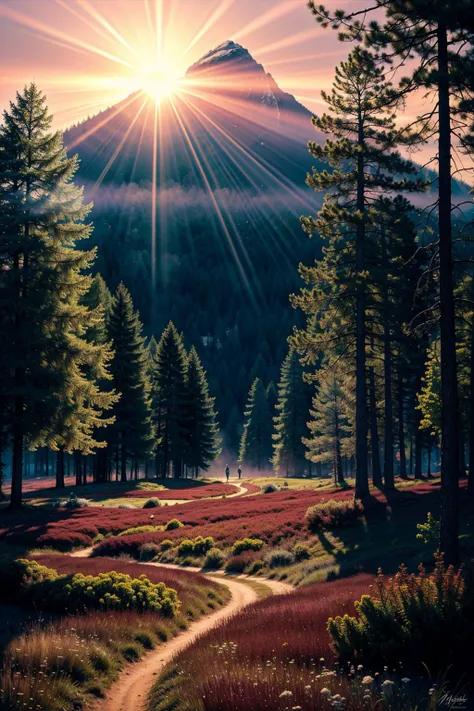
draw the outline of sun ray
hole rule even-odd
[[[160,66],[162,62],[163,58],[163,9],[162,0],[155,0],[155,22],[156,44],[156,61],[158,66]]]
[[[8,6],[2,5],[0,8],[0,16],[6,17],[11,20],[17,23],[35,30],[49,38],[51,37],[56,40],[64,42],[68,45],[72,45],[100,56],[127,67],[133,68],[133,65],[121,58],[97,47],[58,30],[49,25],[47,25],[39,20],[29,17]]]
[[[67,149],[72,150],[81,144],[85,140],[91,136],[108,123],[119,114],[125,110],[132,102],[136,100],[136,96],[132,95],[129,99],[121,104],[112,111],[102,120],[93,126],[92,128],[85,132],[69,145]]]
[[[301,44],[311,39],[316,39],[319,27],[315,26],[309,29],[266,45],[255,50],[255,54],[258,56],[266,53],[279,50],[293,46],[297,44]]]
[[[146,96],[144,101],[131,122],[128,127],[117,147],[96,181],[91,191],[91,196],[93,196],[101,184],[103,180],[115,161],[126,141],[148,100]]]
[[[76,3],[95,19],[99,24],[127,49],[133,54],[136,55],[136,51],[116,29],[113,25],[104,18],[97,9],[92,6],[87,0],[76,0]]]
[[[236,264],[250,299],[255,308],[259,309],[249,280],[246,274],[221,210],[214,194],[208,178],[197,153],[196,149],[182,120],[174,102],[171,97],[170,102],[176,117],[192,155],[203,180],[216,213],[219,222],[226,238],[228,245]]]
[[[230,8],[234,4],[235,0],[222,0],[202,28],[198,31],[181,55],[184,57],[217,22]]]
[[[206,120],[233,145],[242,152],[243,157],[251,159],[259,169],[262,168],[268,173],[269,177],[274,177],[271,172],[266,170],[261,162],[258,160],[247,151],[226,132],[213,121],[207,115],[191,102],[183,99],[195,113],[203,128],[205,125],[202,119]],[[246,216],[255,228],[259,226],[253,218],[252,212],[256,212],[258,216],[264,218],[268,215],[258,205],[254,206],[248,201],[246,212]],[[236,169],[242,170],[243,166],[242,161],[237,159],[230,151],[222,140],[219,145]],[[250,271],[255,279],[254,283],[258,286],[258,281],[256,277],[255,269],[244,245],[240,239],[239,240],[240,244]],[[262,195],[267,194],[267,190],[262,190],[261,186],[247,172],[246,175],[256,193]],[[284,244],[280,245],[277,240],[273,243],[277,248],[279,254],[289,261],[290,257],[290,253],[284,251]],[[278,187],[283,187],[288,194],[294,197],[295,189],[291,190],[283,183],[277,179]],[[234,230],[238,237],[240,236],[238,230],[232,217],[228,216]],[[225,169],[229,179],[238,188],[237,181],[233,180],[229,169]],[[270,255],[273,261],[277,261],[275,252],[270,250]],[[306,209],[308,208],[308,202],[300,200]],[[263,300],[264,296],[259,289],[261,299]],[[277,217],[279,213],[275,213]]]
[[[238,31],[233,33],[233,39],[236,41],[241,39],[254,32],[262,27],[295,11],[298,9],[298,3],[295,3],[294,0],[283,0],[283,1],[244,26],[239,29]]]

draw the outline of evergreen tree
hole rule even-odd
[[[111,442],[115,449],[117,479],[120,470],[120,480],[127,481],[127,459],[131,459],[133,464],[146,457],[153,447],[153,429],[151,420],[150,397],[150,386],[147,378],[144,339],[141,334],[142,328],[138,314],[134,311],[132,299],[124,284],[120,283],[113,298],[108,330],[114,352],[111,368],[115,390],[121,395],[112,412],[115,421],[111,429]]]
[[[106,344],[108,340],[108,324],[111,312],[112,302],[112,296],[101,274],[96,274],[89,289],[81,301],[97,314],[96,322],[87,328],[86,337],[89,342],[97,344]],[[111,451],[107,441],[107,432],[100,428],[94,435],[101,443],[96,453],[93,470],[94,481],[99,482],[107,481],[110,476],[110,455]],[[85,470],[80,452],[76,452],[74,458],[76,478],[76,483],[79,484],[85,480],[84,474]],[[106,390],[112,390],[109,378],[109,382],[103,381],[100,385]]]
[[[296,351],[292,347],[282,365],[280,381],[278,387],[277,415],[274,419],[273,450],[273,465],[276,471],[283,469],[287,475],[301,476],[304,472],[306,460],[306,448],[302,439],[308,436],[308,428],[309,412],[311,404],[311,387],[303,380],[303,369]]]
[[[85,343],[78,323],[81,311],[77,298],[85,292],[88,278],[81,273],[90,267],[95,253],[75,250],[75,241],[89,237],[91,226],[84,223],[91,206],[83,206],[82,191],[71,182],[78,167],[77,157],[67,158],[61,132],[50,132],[52,118],[47,109],[46,100],[34,83],[16,95],[16,100],[4,114],[4,122],[0,129],[0,298],[0,339],[3,345],[0,357],[0,370],[3,374],[4,397],[8,406],[13,457],[11,507],[21,506],[22,497],[23,449],[33,445],[36,438],[50,429],[59,410],[63,412],[66,389],[74,376],[64,359],[64,354],[72,349],[76,352],[84,348]]]
[[[459,556],[459,509],[460,417],[457,379],[454,280],[452,197],[453,159],[452,137],[457,135],[469,150],[471,141],[469,123],[464,120],[466,111],[472,109],[473,55],[472,0],[377,0],[353,12],[338,10],[334,14],[311,0],[309,4],[318,21],[335,29],[344,28],[340,39],[363,40],[373,47],[383,49],[386,59],[403,69],[400,91],[405,94],[420,90],[426,98],[431,96],[433,100],[425,102],[430,107],[418,117],[418,125],[422,127],[422,135],[437,136],[438,143],[437,218],[437,233],[435,240],[439,280],[439,296],[433,309],[439,316],[440,340],[442,417],[441,426],[441,475],[442,481],[440,543],[447,563],[457,563]],[[377,18],[373,19],[371,12],[384,9],[387,17],[382,26]],[[415,59],[410,76],[406,76],[406,57]]]
[[[331,94],[322,93],[334,116],[326,114],[312,120],[321,131],[334,137],[323,146],[311,142],[308,147],[314,157],[332,166],[332,172],[313,170],[306,183],[318,191],[329,190],[317,218],[302,218],[303,227],[310,235],[316,232],[329,243],[324,250],[324,258],[313,267],[299,269],[302,277],[310,286],[297,297],[293,297],[293,304],[302,308],[310,317],[307,330],[295,333],[294,345],[303,352],[307,363],[314,363],[321,354],[353,359],[356,382],[356,484],[355,493],[358,498],[368,495],[368,392],[367,381],[368,315],[373,316],[375,307],[370,287],[369,258],[375,218],[372,207],[381,194],[424,189],[425,182],[398,178],[393,175],[414,174],[417,170],[411,162],[404,159],[395,150],[398,142],[411,140],[408,133],[404,139],[395,126],[393,111],[400,101],[385,78],[383,68],[377,64],[373,55],[357,47],[336,70],[336,78]],[[319,315],[320,328],[314,331],[314,314]]]
[[[352,455],[351,436],[353,425],[349,416],[353,400],[350,393],[352,383],[348,378],[343,376],[337,365],[319,374],[317,391],[314,397],[311,414],[312,418],[308,425],[311,435],[303,441],[308,448],[310,460],[316,463],[321,463],[329,462],[332,467],[335,484],[344,484],[343,461],[344,454]]]
[[[173,463],[175,476],[181,477],[183,462],[187,457],[187,411],[186,407],[187,395],[187,355],[180,335],[171,321],[165,329],[159,342],[154,364],[152,387],[152,402],[153,422],[155,427],[157,444],[155,453],[157,475],[164,477],[168,475],[171,463]]]
[[[251,387],[245,412],[245,423],[240,445],[239,462],[246,462],[260,471],[268,466],[271,456],[271,419],[266,392],[261,380],[256,378]]]
[[[216,459],[220,452],[220,439],[214,402],[214,398],[210,397],[206,374],[203,368],[196,350],[193,345],[188,356],[186,388],[186,465],[190,467],[197,478],[200,469],[207,471],[212,461]]]

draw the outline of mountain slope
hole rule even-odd
[[[254,377],[277,380],[280,365],[286,353],[286,339],[297,317],[288,302],[288,295],[299,287],[297,263],[312,261],[318,250],[317,242],[308,240],[299,226],[299,215],[309,213],[316,205],[315,195],[304,187],[304,179],[313,162],[305,144],[317,136],[309,112],[279,86],[243,47],[230,41],[211,51],[189,69],[179,93],[157,106],[154,100],[140,92],[64,133],[68,152],[77,152],[81,160],[79,176],[94,202],[92,243],[98,247],[97,267],[113,290],[120,279],[129,287],[149,333],[158,333],[171,317],[189,341],[198,344],[221,415],[221,424],[229,430],[230,443],[235,446],[247,392]]]

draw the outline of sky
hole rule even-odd
[[[185,74],[187,68],[209,50],[229,39],[243,45],[274,77],[282,89],[292,93],[313,112],[320,113],[322,108],[320,91],[331,86],[335,65],[347,55],[349,47],[338,42],[336,34],[317,25],[304,0],[0,0],[0,110],[6,108],[18,89],[33,79],[46,94],[57,127],[66,127],[115,103],[158,76],[170,85]],[[344,6],[349,0],[328,0],[327,6]],[[350,0],[354,4],[364,0]]]

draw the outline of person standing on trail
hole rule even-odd
[[[225,472],[227,482],[229,481],[230,473],[230,469],[228,465],[226,465]]]
[[[241,479],[242,471],[240,464],[237,471],[238,475],[238,479],[240,480]]]

